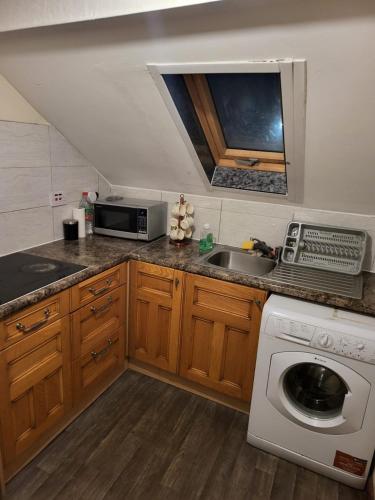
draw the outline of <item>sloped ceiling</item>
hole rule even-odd
[[[373,138],[375,127],[375,57],[375,6],[371,0],[359,2],[348,0],[317,0],[310,2],[279,0],[248,1],[227,0],[216,3],[121,18],[0,34],[0,71],[43,116],[60,130],[102,173],[113,184],[199,193],[205,193],[206,189],[153,81],[146,68],[147,63],[241,60],[286,57],[307,58],[308,70],[305,188],[304,206],[370,213],[374,213],[373,201],[375,142]]]
[[[9,31],[34,27],[48,26],[83,21],[108,18],[133,14],[143,12],[149,12],[153,11],[222,0],[104,0],[56,0],[5,0],[1,0],[0,5],[0,32]]]

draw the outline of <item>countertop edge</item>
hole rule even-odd
[[[4,304],[0,305],[0,321],[25,308],[77,284],[110,268],[130,260],[142,261],[224,281],[276,293],[287,296],[375,317],[375,274],[368,273],[365,282],[365,295],[363,299],[352,299],[342,296],[317,291],[313,289],[279,283],[265,277],[256,277],[234,271],[221,270],[204,264],[198,253],[198,246],[196,242],[182,249],[177,250],[169,244],[166,237],[147,243],[123,242],[105,237],[95,237],[92,241],[70,246],[65,244],[61,241],[30,249],[30,253],[49,256],[51,252],[60,252],[61,260],[72,261],[79,259],[88,266],[81,271]]]

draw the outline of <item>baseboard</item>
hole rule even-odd
[[[178,388],[197,395],[241,412],[249,415],[250,403],[235,399],[199,385],[195,383],[182,378],[175,374],[170,373],[141,362],[130,357],[129,361],[128,368],[174,386]]]

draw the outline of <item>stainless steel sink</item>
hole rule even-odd
[[[270,272],[276,265],[275,261],[262,257],[254,256],[242,251],[230,250],[217,250],[208,255],[203,259],[206,263],[212,266],[237,271],[254,276],[261,276]]]

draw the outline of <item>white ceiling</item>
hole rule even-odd
[[[83,21],[101,19],[172,8],[203,3],[221,1],[223,0],[104,0],[28,0],[0,0],[0,32],[43,26],[48,26]]]
[[[0,34],[0,71],[50,123],[54,124],[113,184],[198,193],[207,192],[197,171],[154,83],[146,68],[147,63],[215,61],[289,57],[306,58],[308,67],[305,191],[304,206],[374,214],[375,102],[375,6],[371,0],[317,0],[310,2],[295,0],[227,0],[223,2],[113,19]]]

